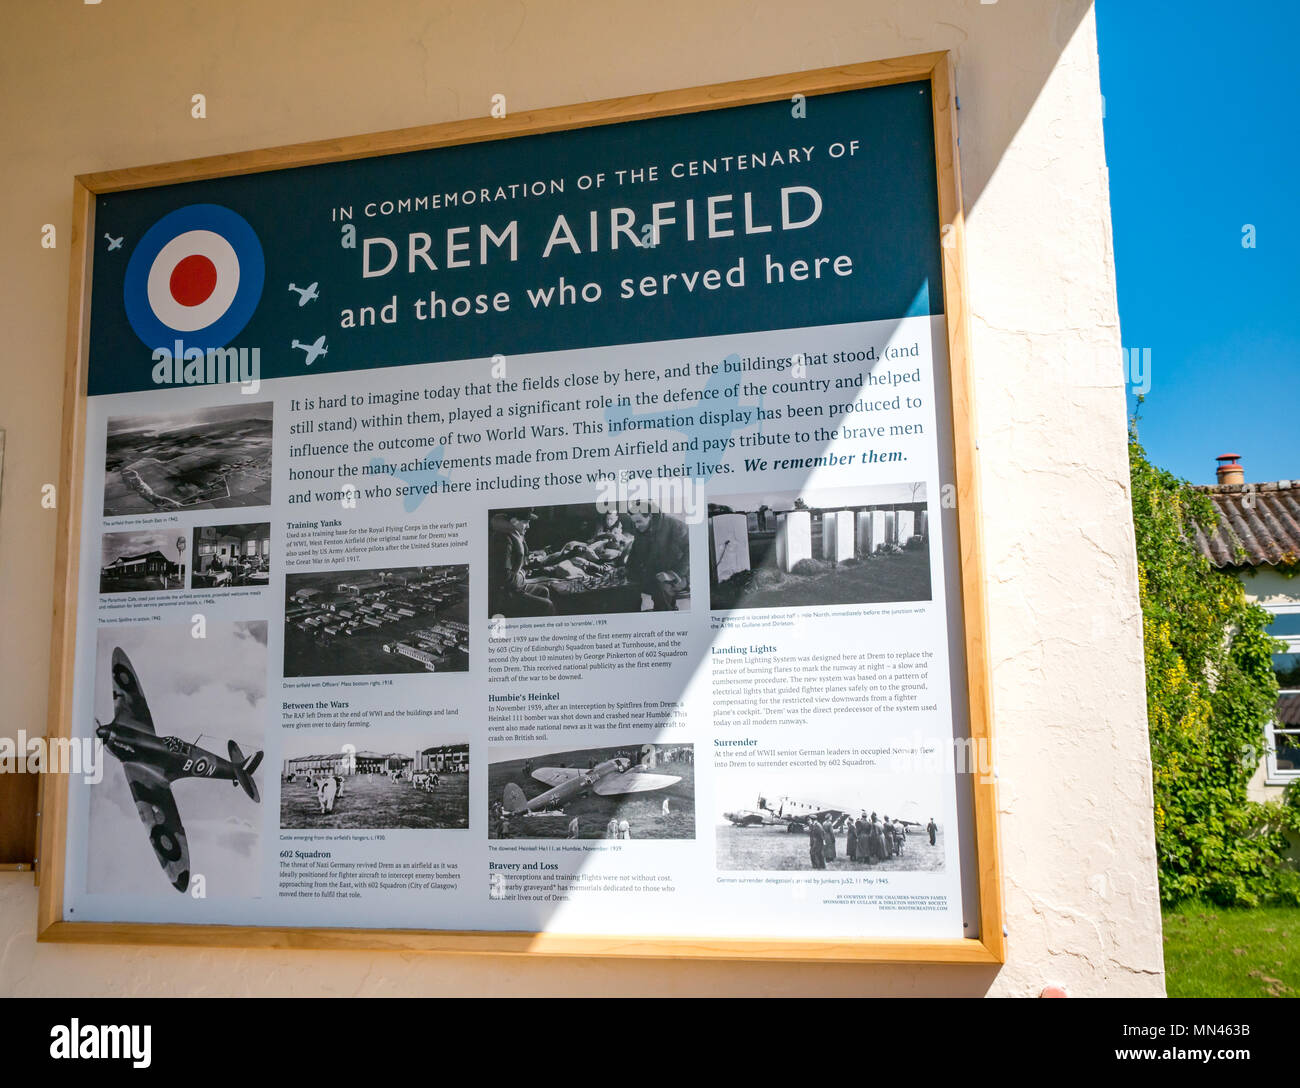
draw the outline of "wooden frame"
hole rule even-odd
[[[975,744],[992,746],[984,577],[978,495],[964,244],[964,223],[950,55],[934,53],[518,113],[502,119],[485,118],[78,176],[74,190],[63,423],[49,697],[48,737],[70,737],[75,645],[79,532],[82,493],[90,291],[94,245],[94,198],[99,194],[631,121],[923,80],[931,84],[946,320],[970,736]],[[63,920],[68,784],[67,776],[44,776],[41,805],[38,940],[50,942],[371,950],[726,960],[900,962],[1000,965],[1006,959],[994,782],[972,775],[973,822],[980,929],[979,939],[755,939],[620,937],[534,933],[69,922]]]

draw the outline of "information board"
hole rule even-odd
[[[499,101],[482,120],[79,178],[70,335],[51,734],[65,739],[73,764],[46,774],[41,938],[763,958],[1001,960],[1002,947],[963,296],[961,207],[947,55],[937,54],[514,115]]]

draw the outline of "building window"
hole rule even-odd
[[[1285,643],[1283,650],[1273,655],[1273,665],[1280,689],[1275,720],[1266,730],[1267,740],[1266,780],[1269,785],[1281,785],[1300,778],[1300,604],[1276,611],[1267,632]]]

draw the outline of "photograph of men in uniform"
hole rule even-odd
[[[690,602],[689,543],[686,522],[645,501],[618,507],[586,503],[489,510],[489,615],[515,618],[686,610]]]
[[[494,615],[517,616],[555,615],[556,610],[547,587],[529,582],[526,576],[528,549],[525,539],[528,528],[537,515],[532,509],[515,508],[493,512],[490,521],[489,560],[490,613]]]
[[[676,611],[678,599],[689,596],[689,554],[687,525],[677,518],[665,515],[654,504],[647,502],[629,503],[628,513],[637,537],[629,560],[629,575],[642,592],[652,599],[656,611]]]

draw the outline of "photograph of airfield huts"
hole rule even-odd
[[[490,763],[488,775],[489,839],[691,839],[695,838],[694,745],[671,743],[634,743],[611,747],[560,751],[544,748]]]
[[[195,527],[193,535],[191,585],[195,588],[213,588],[264,587],[269,584],[271,535],[269,522],[226,525],[212,525]]]
[[[448,739],[431,736],[428,727],[415,726],[404,728],[376,728],[294,738],[287,742],[281,770],[280,828],[429,829],[466,829],[469,824],[469,744],[466,738]]]
[[[171,414],[115,417],[108,420],[105,462],[104,517],[168,511],[260,506],[270,504],[273,406],[268,402],[215,407]]]
[[[717,778],[716,865],[719,870],[778,871],[819,869],[846,873],[874,871],[941,872],[945,869],[945,844],[940,791],[941,775],[920,768],[911,774],[852,767],[805,768],[789,766],[720,771]]]
[[[290,677],[373,675],[467,671],[469,666],[468,565],[457,565],[326,571],[286,575],[284,675]]]
[[[709,503],[710,605],[713,610],[804,607],[925,601],[931,599],[929,514],[924,481],[868,487],[756,493],[717,498]]]
[[[185,588],[185,574],[182,557],[185,540],[184,533],[173,529],[104,534],[102,541],[100,593],[152,592]]]

